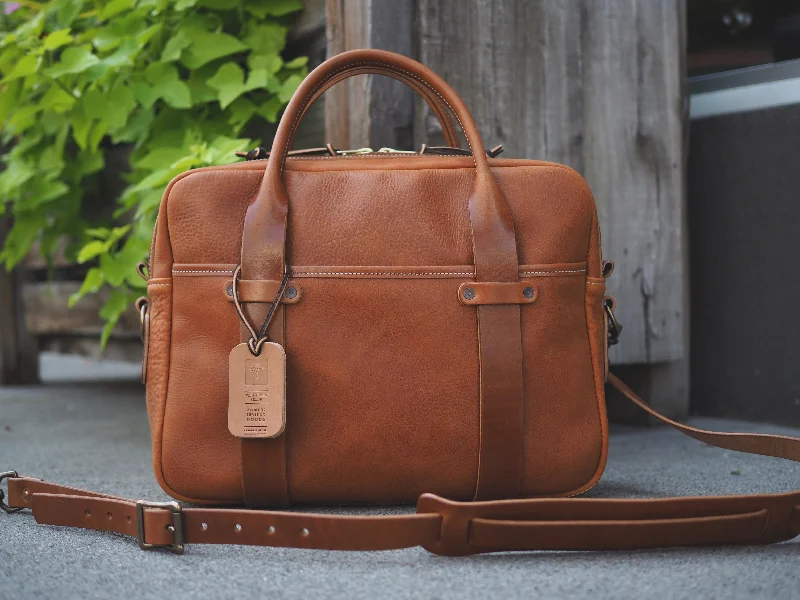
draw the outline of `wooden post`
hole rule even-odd
[[[36,341],[26,330],[22,304],[22,272],[20,268],[8,272],[0,265],[0,385],[37,383],[39,379],[38,362],[38,350]],[[10,226],[7,219],[0,219],[0,246],[4,240]]]
[[[409,147],[413,144],[412,130],[415,93],[406,86],[386,77],[368,75],[351,78],[335,86],[325,94],[326,140],[338,148],[355,148],[367,146],[377,149],[384,146],[400,149]],[[378,48],[413,56],[413,0],[395,0],[388,2],[377,0],[327,0],[327,20],[328,54],[333,55],[349,49]]]
[[[680,419],[688,414],[687,255],[685,218],[684,107],[685,3],[638,0],[577,0],[563,4],[541,0],[473,0],[416,0],[414,12],[403,2],[390,4],[397,23],[413,12],[417,34],[410,37],[417,58],[444,77],[462,97],[475,117],[487,147],[503,143],[506,156],[542,159],[568,164],[585,176],[595,195],[603,236],[604,257],[616,261],[616,273],[609,281],[609,290],[618,300],[618,317],[625,327],[622,343],[611,351],[613,364],[631,365],[636,385],[657,409]],[[328,17],[340,21],[329,28],[329,51],[355,46],[388,47],[376,43],[374,7],[369,0],[330,0]],[[365,114],[370,121],[383,109],[374,90],[365,89],[353,103],[339,102],[329,119],[352,124]],[[441,143],[440,131],[423,101],[414,102],[414,143]],[[358,18],[329,12],[331,4],[361,6]],[[342,23],[367,33],[357,41],[341,34]]]

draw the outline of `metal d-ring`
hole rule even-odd
[[[1,488],[0,491],[0,508],[7,514],[12,514],[21,511],[24,507],[13,508],[9,506],[5,503],[5,494]],[[15,478],[20,477],[16,471],[8,471],[0,473],[0,484],[2,484],[2,481],[7,478]]]

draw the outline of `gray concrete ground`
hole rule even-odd
[[[377,553],[348,553],[222,546],[190,546],[183,557],[157,551],[141,552],[133,539],[111,534],[36,525],[29,514],[0,515],[0,598],[282,598],[638,598],[800,598],[798,566],[800,547],[795,541],[768,547],[737,547],[655,550],[610,553],[540,552],[442,559],[417,549]],[[107,375],[124,379],[136,371],[125,364],[99,368],[80,360],[46,359],[42,370],[52,381],[40,387],[0,389],[0,471],[8,469],[58,482],[136,498],[167,499],[152,476],[142,387],[132,383],[103,381]],[[711,448],[666,429],[612,429],[609,465],[602,482],[589,494],[595,497],[634,497],[786,491],[800,485],[800,465]],[[774,431],[799,436],[798,430],[710,419],[694,419],[696,426],[729,430]],[[75,383],[75,374],[92,375],[93,383]]]

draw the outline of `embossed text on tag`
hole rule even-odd
[[[229,358],[229,392],[228,425],[229,431],[235,436],[245,438],[271,438],[279,436],[284,430],[286,416],[286,358],[284,350],[280,344],[268,342],[263,344],[259,356],[253,356],[246,343],[238,344],[231,352]]]

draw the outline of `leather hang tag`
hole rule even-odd
[[[283,433],[286,420],[286,356],[283,348],[279,343],[267,342],[262,345],[259,355],[255,356],[251,353],[247,343],[242,343],[234,347],[229,356],[229,392],[228,425],[229,430],[234,436],[242,438],[275,438]]]

